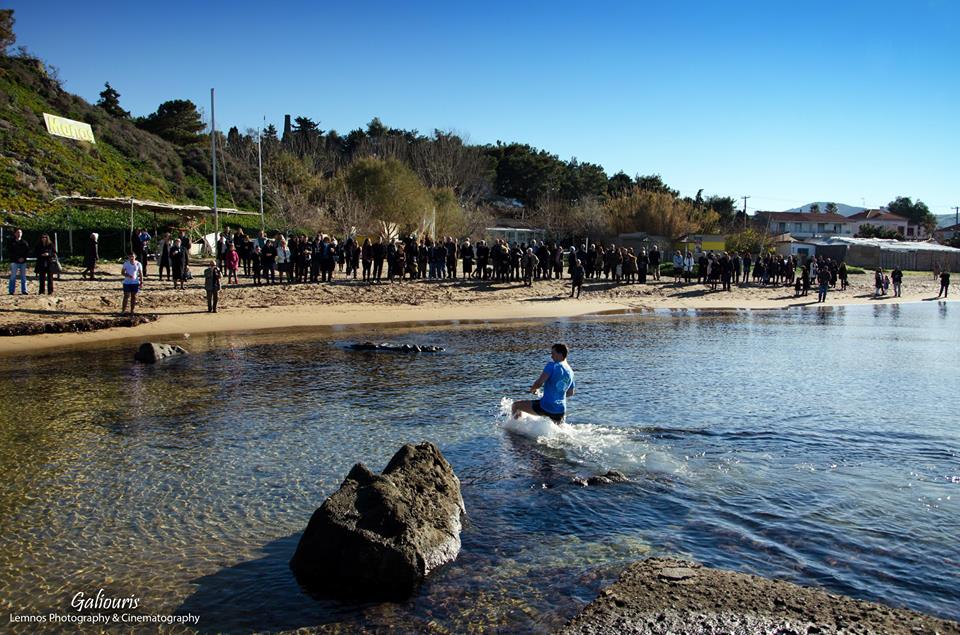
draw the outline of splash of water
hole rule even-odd
[[[500,427],[509,433],[528,438],[540,445],[560,453],[566,461],[585,468],[592,472],[614,469],[629,475],[641,473],[682,474],[688,470],[684,459],[673,456],[668,450],[653,443],[647,435],[635,429],[586,424],[557,423],[549,418],[521,413],[520,418],[513,418],[511,412],[513,400],[504,396],[499,403],[498,422]]]

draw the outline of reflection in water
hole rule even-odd
[[[960,449],[947,404],[960,388],[954,360],[960,331],[947,315],[946,303],[913,305],[703,314],[675,312],[523,324],[509,327],[467,324],[449,330],[427,325],[400,329],[194,336],[187,343],[192,355],[153,366],[131,365],[128,346],[91,354],[61,353],[4,362],[0,436],[0,605],[13,612],[61,611],[78,589],[140,596],[142,612],[199,613],[206,632],[294,629],[322,625],[370,629],[545,632],[561,624],[626,562],[648,554],[683,554],[714,565],[773,576],[957,618],[959,573],[960,541],[954,530],[960,491]],[[401,443],[425,439],[437,442],[460,476],[468,512],[461,555],[405,603],[349,605],[302,594],[286,564],[310,515],[358,460],[379,471]],[[498,419],[501,398],[520,398],[545,363],[549,344],[567,340],[579,384],[567,429],[539,442],[503,430]],[[345,341],[372,338],[441,344],[447,353],[417,356],[347,351]],[[611,470],[627,472],[631,483],[581,488],[573,479]]]

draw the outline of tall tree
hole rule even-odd
[[[836,203],[832,202],[828,202],[825,208],[825,212],[829,214],[838,214],[839,212]]]
[[[679,195],[678,191],[671,188],[666,185],[659,174],[651,174],[653,175],[636,176],[635,182],[639,189],[643,191],[658,192],[665,193],[675,197]]]
[[[383,160],[370,157],[364,157],[353,162],[345,171],[344,178],[349,191],[382,223],[386,234],[391,234],[390,228],[405,230],[416,228],[433,208],[433,198],[411,169],[396,159]]]
[[[721,226],[727,228],[732,227],[736,220],[736,200],[730,196],[724,197],[713,195],[706,198],[703,202],[703,207],[711,209],[718,214]]]
[[[914,203],[910,197],[899,196],[895,200],[888,203],[886,207],[888,211],[906,218],[912,223],[924,227],[928,233],[934,231],[937,225],[936,217],[932,214],[926,204],[919,200]]]
[[[607,185],[607,196],[615,198],[626,195],[633,187],[633,180],[624,171],[620,171],[609,178]]]
[[[15,19],[14,16],[14,10],[10,9],[0,9],[0,55],[5,55],[8,48],[12,46],[16,41],[16,36],[14,30]]]
[[[812,213],[820,213],[820,207],[818,203],[814,203],[810,205],[809,212]]]
[[[201,133],[206,127],[194,103],[189,100],[171,100],[161,104],[156,112],[138,121],[140,127],[177,145],[184,146],[195,144],[203,140]]]
[[[112,116],[123,119],[129,119],[130,113],[122,108],[119,101],[120,93],[111,86],[109,82],[105,82],[105,89],[99,93],[100,97],[96,105],[103,109]]]

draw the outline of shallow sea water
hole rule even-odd
[[[302,628],[421,632],[507,631],[544,633],[566,622],[631,560],[654,555],[680,555],[718,566],[782,579],[960,620],[960,435],[958,431],[960,312],[956,304],[920,304],[705,314],[680,312],[497,325],[477,324],[196,336],[181,341],[193,354],[152,367],[133,364],[130,342],[0,361],[0,606],[4,613],[70,612],[70,599],[77,591],[140,598],[140,613],[199,613],[201,632],[287,631]],[[296,585],[287,563],[310,516],[357,461],[379,471],[403,442],[435,441],[460,476],[468,513],[460,558],[430,578],[415,597],[404,603],[352,604],[312,596]],[[567,424],[536,440],[504,429],[504,399],[521,398],[546,361],[552,341],[568,342],[579,388]],[[407,355],[348,351],[345,343],[368,339],[440,344],[448,349],[440,354]],[[629,475],[629,484],[580,488],[571,479],[613,469]],[[15,632],[37,632],[37,625],[4,625]]]

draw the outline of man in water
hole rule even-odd
[[[566,345],[561,343],[555,343],[551,349],[551,361],[544,368],[542,373],[530,388],[530,392],[534,394],[543,386],[543,396],[538,400],[515,401],[512,407],[512,417],[519,418],[522,413],[546,417],[558,422],[563,422],[566,410],[566,398],[571,397],[575,394],[575,383],[574,374],[566,359],[568,355],[568,349]]]

